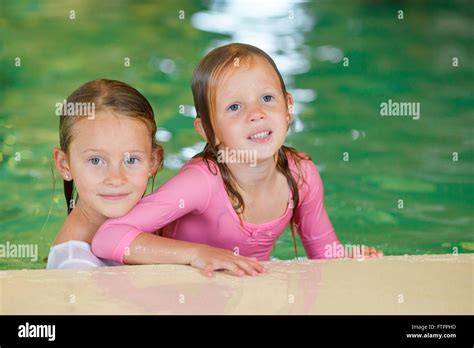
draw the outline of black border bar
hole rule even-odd
[[[193,345],[202,344],[270,344],[275,343],[288,345],[292,347],[299,343],[334,345],[380,345],[385,344],[427,346],[444,345],[451,346],[473,346],[473,316],[422,316],[418,315],[408,316],[288,316],[156,316],[134,316],[128,315],[106,316],[100,315],[62,316],[44,316],[5,315],[0,317],[0,348],[6,348],[16,346],[49,346],[69,344],[86,345],[128,344],[132,347],[147,343],[157,346],[183,344]],[[47,337],[19,337],[19,327],[27,323],[29,328],[33,325],[55,325],[55,341],[49,341]],[[408,339],[407,334],[428,334],[455,334],[456,337],[442,338],[424,337]]]

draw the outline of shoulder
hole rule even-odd
[[[77,219],[77,213],[73,210],[67,217],[56,237],[52,245],[57,245],[66,243],[70,241],[79,241],[83,242],[87,244],[91,243],[93,237],[96,231],[96,230],[89,227],[82,222]]]
[[[286,150],[285,153],[288,161],[288,165],[294,176],[299,183],[299,179],[311,180],[312,175],[313,177],[316,173],[319,177],[319,171],[318,169],[312,160],[310,156],[303,152],[294,150]]]
[[[321,177],[318,169],[312,160],[310,156],[303,152],[292,150],[293,151],[287,150],[286,153],[289,167],[297,183],[301,198],[303,201],[306,196],[314,194],[318,192],[323,192],[323,187]]]
[[[216,180],[220,180],[220,173],[219,168],[215,162],[208,160],[207,161],[200,157],[196,157],[198,158],[193,158],[189,161],[181,168],[179,172],[180,174],[185,172],[194,171],[197,178],[202,177],[206,177],[206,180],[210,180],[212,181]]]

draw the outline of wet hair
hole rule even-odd
[[[286,102],[288,94],[284,81],[273,59],[266,53],[255,46],[239,43],[234,43],[216,48],[207,54],[200,62],[194,71],[192,79],[192,90],[197,117],[201,119],[202,126],[206,136],[207,142],[202,152],[198,153],[195,157],[200,157],[206,162],[211,173],[217,176],[217,172],[210,164],[217,165],[222,176],[226,191],[231,199],[233,207],[240,218],[245,209],[245,203],[235,184],[233,176],[227,165],[218,160],[218,145],[215,141],[215,132],[213,126],[213,118],[215,114],[216,94],[220,79],[228,69],[234,66],[245,64],[251,64],[254,58],[259,57],[267,61],[273,68],[279,79],[281,88]],[[298,184],[300,179],[302,180],[301,169],[299,163],[302,159],[310,159],[310,157],[299,152],[295,149],[287,146],[283,146],[278,150],[276,169],[285,176],[292,193],[293,201],[293,212],[290,223],[295,252],[297,256],[295,211],[299,202]],[[297,178],[294,177],[289,167],[287,156],[291,156],[297,167]]]
[[[100,79],[87,82],[74,91],[66,100],[67,105],[71,105],[68,103],[93,103],[95,112],[107,110],[111,111],[121,116],[130,117],[141,121],[148,127],[152,149],[158,149],[162,154],[163,150],[156,140],[155,135],[157,128],[152,107],[145,97],[136,89],[121,81],[104,79]],[[59,129],[60,147],[63,152],[68,153],[69,147],[73,139],[73,129],[75,124],[85,117],[91,116],[82,110],[73,115],[67,112],[66,106],[64,106],[59,116]],[[73,180],[69,181],[64,180],[63,183],[68,215],[73,210],[72,206],[74,191],[74,184]],[[163,156],[160,156],[159,170],[162,166]],[[74,203],[79,199],[77,194]]]

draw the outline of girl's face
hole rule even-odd
[[[68,166],[79,195],[79,201],[87,207],[88,211],[98,213],[108,218],[119,217],[128,212],[141,198],[146,189],[147,183],[150,175],[155,173],[158,163],[158,153],[152,150],[149,131],[146,125],[140,120],[115,114],[110,111],[99,112],[94,120],[83,119],[73,126],[73,134],[67,157]]]
[[[233,150],[255,151],[257,160],[264,160],[273,157],[283,144],[287,133],[288,125],[292,119],[287,107],[292,105],[292,95],[284,96],[279,79],[271,64],[262,57],[253,57],[251,62],[237,66],[233,66],[224,73],[223,80],[216,88],[216,108],[213,121],[217,144],[221,144],[219,148],[227,147]]]

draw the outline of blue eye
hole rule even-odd
[[[133,165],[137,163],[138,160],[139,162],[139,159],[135,157],[128,157],[130,158],[126,158],[125,161],[127,165]]]
[[[269,102],[274,99],[274,97],[270,95],[265,95],[264,97],[263,95],[263,99],[265,102]]]
[[[236,111],[240,109],[240,105],[238,104],[234,104],[230,105],[227,109],[231,111]]]
[[[104,162],[99,158],[96,157],[89,159],[89,161],[92,165],[96,166],[100,164],[102,163],[100,162]]]

